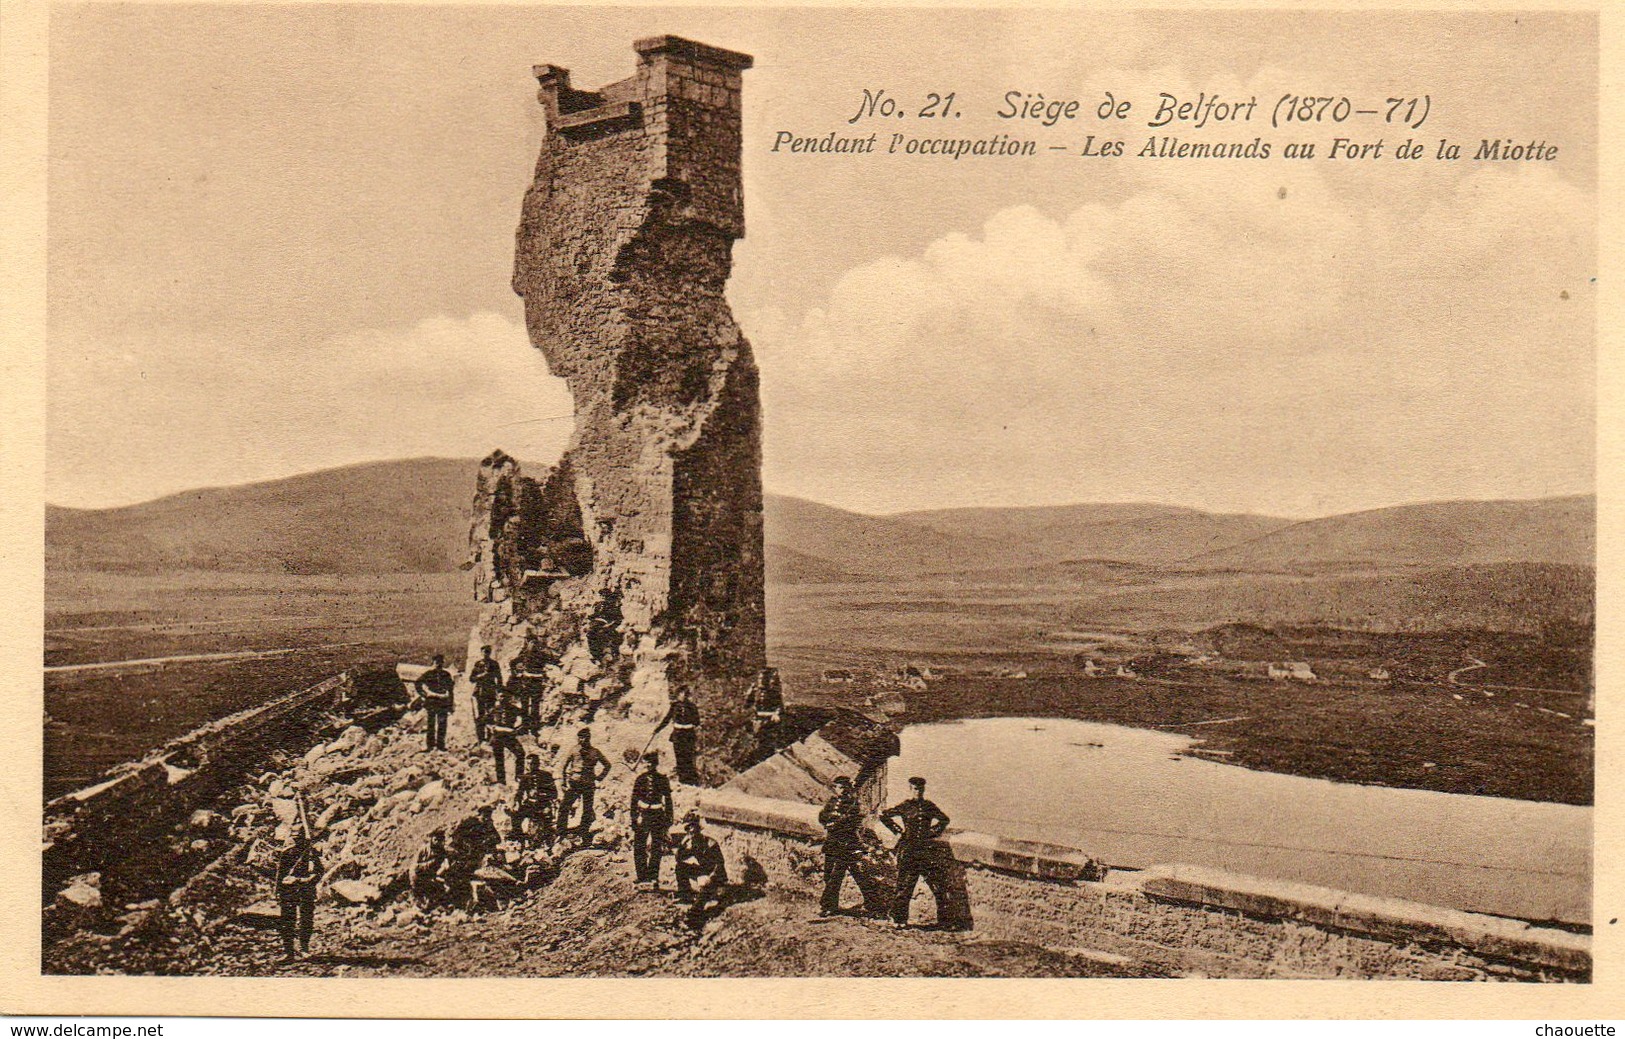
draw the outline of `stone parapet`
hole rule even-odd
[[[963,866],[979,934],[1132,960],[1172,974],[1241,977],[1588,980],[1591,972],[1590,936],[1508,919],[1181,864],[1158,865],[1142,871],[1109,871],[1082,850],[954,830],[945,839]],[[816,806],[723,789],[704,792],[698,809],[720,837],[732,871],[761,871],[776,886],[815,895],[821,882],[821,831]],[[930,910],[916,906],[916,918]]]

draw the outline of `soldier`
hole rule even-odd
[[[434,654],[433,666],[416,680],[415,686],[426,712],[426,750],[446,750],[446,730],[453,703],[454,678],[444,666],[445,660],[443,654]]]
[[[438,829],[431,833],[425,848],[420,851],[409,871],[408,877],[411,894],[419,908],[427,909],[448,904],[452,898],[447,878],[449,862],[444,831]]]
[[[477,740],[483,742],[486,738],[487,717],[503,685],[503,678],[500,666],[492,657],[492,646],[483,646],[481,659],[475,662],[467,676],[472,685],[475,711],[475,732]]]
[[[546,676],[544,671],[539,670],[533,671],[516,663],[510,675],[508,685],[509,692],[517,699],[523,720],[523,731],[535,733],[540,729],[540,710]]]
[[[679,901],[693,901],[696,910],[702,910],[710,903],[720,901],[722,892],[728,882],[725,861],[720,847],[716,841],[704,833],[701,818],[697,812],[689,812],[685,818],[684,831],[677,841],[674,853]]]
[[[636,777],[633,789],[630,815],[633,834],[633,855],[636,884],[658,890],[660,865],[668,835],[674,823],[674,810],[671,785],[668,778],[659,771],[659,752],[651,751],[644,754],[645,770]]]
[[[301,818],[290,835],[286,846],[278,856],[276,877],[280,916],[280,929],[286,959],[292,960],[300,953],[308,953],[313,930],[315,904],[318,880],[322,873],[322,864],[301,814]]]
[[[532,825],[529,844],[551,848],[556,838],[555,820],[558,797],[553,774],[541,769],[538,755],[529,755],[524,772],[520,776],[510,811],[510,838],[525,844],[524,822],[529,821]]]
[[[519,739],[519,731],[523,721],[520,710],[514,698],[505,690],[501,690],[487,709],[486,726],[495,760],[496,780],[498,784],[506,784],[505,758],[512,754],[516,782],[520,781],[523,770],[524,756]]]
[[[938,840],[948,827],[949,819],[935,804],[925,798],[926,781],[919,776],[908,779],[914,796],[880,813],[880,821],[899,838],[896,845],[897,883],[892,915],[895,926],[904,927],[908,924],[911,900],[918,881],[923,878],[932,892],[940,922],[945,914],[946,873]]]
[[[866,909],[882,904],[882,896],[873,883],[858,868],[862,846],[860,834],[864,813],[848,777],[842,776],[834,779],[834,791],[819,814],[819,821],[826,831],[823,847],[824,861],[824,884],[819,915],[825,917],[838,915],[840,905],[840,891],[846,875],[850,873],[863,896]]]
[[[674,755],[676,776],[679,782],[688,785],[698,785],[700,781],[695,764],[695,754],[698,732],[701,720],[698,708],[692,701],[687,687],[679,687],[676,700],[672,702],[666,714],[654,729],[656,734],[669,723],[672,727],[670,739]]]
[[[778,668],[766,667],[761,670],[747,697],[747,704],[754,708],[754,731],[759,737],[781,722],[784,704],[782,686]]]
[[[564,759],[561,770],[563,790],[559,805],[558,826],[561,835],[571,829],[569,825],[570,815],[578,800],[582,806],[581,818],[576,830],[583,841],[590,839],[590,828],[595,819],[594,800],[596,786],[612,769],[610,762],[591,742],[591,729],[583,727],[578,732],[578,743]]]
[[[478,908],[475,899],[477,892],[472,885],[476,872],[500,843],[501,839],[493,821],[493,805],[481,806],[477,815],[464,819],[453,831],[448,852],[446,879],[449,895],[454,901],[463,903],[470,909]]]

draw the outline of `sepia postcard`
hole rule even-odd
[[[1593,9],[1331,10],[66,2],[5,8],[8,146],[5,549],[15,614],[6,632],[6,1013],[423,1017],[1212,1016],[1619,1017],[1617,782],[1610,774],[1608,517],[1609,403],[1619,380],[1602,288],[1618,186],[1604,152],[1607,17]]]

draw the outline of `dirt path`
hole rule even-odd
[[[129,669],[177,663],[255,659],[325,649],[340,648],[361,644],[354,642],[339,642],[293,647],[259,650],[187,654],[64,665],[50,665],[43,668],[44,673],[63,673],[115,669]]]

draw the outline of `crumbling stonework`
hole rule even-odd
[[[524,300],[529,336],[573,393],[576,426],[564,459],[541,480],[523,476],[516,461],[497,451],[481,466],[472,536],[476,596],[489,605],[470,645],[492,644],[500,661],[550,675],[549,717],[566,720],[612,702],[636,718],[659,719],[678,688],[690,690],[702,711],[701,770],[720,778],[749,744],[748,686],[766,661],[758,370],[724,298],[733,241],[743,234],[740,82],[751,57],[668,36],[638,41],[636,74],[592,92],[574,89],[565,68],[536,67],[548,128],[518,231],[513,286]]]

